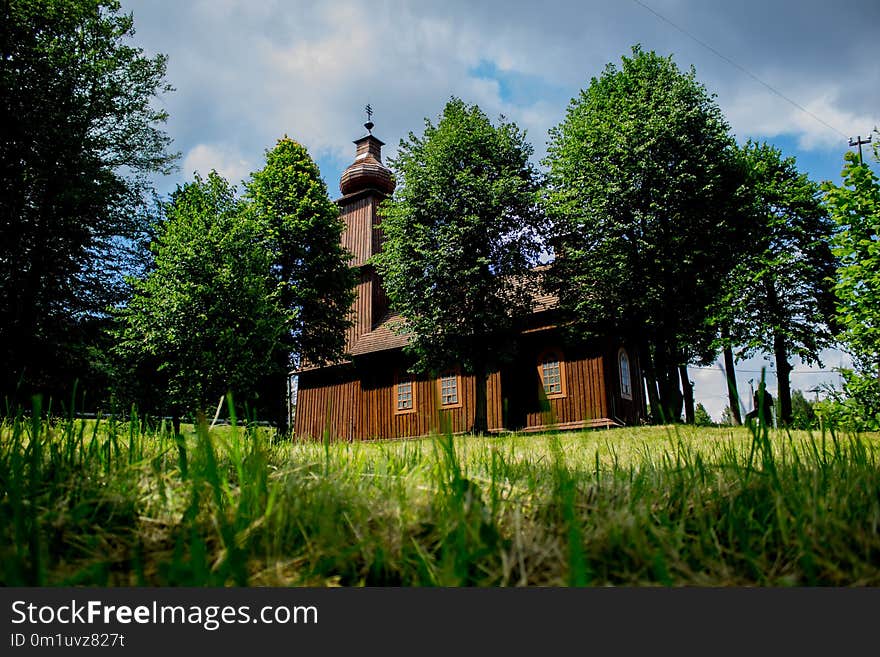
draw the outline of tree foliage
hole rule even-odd
[[[741,235],[734,210],[743,176],[733,155],[734,145],[720,110],[692,71],[683,74],[671,60],[636,47],[619,69],[612,64],[570,103],[565,120],[552,130],[546,163],[549,168],[547,202],[556,254],[551,281],[562,305],[577,319],[577,331],[586,336],[612,334],[640,345],[641,364],[650,377],[648,389],[654,412],[659,413],[656,377],[664,417],[677,419],[681,412],[678,365],[708,359],[714,330],[708,323],[708,308],[715,302],[736,255],[736,244]]]
[[[695,417],[694,424],[697,426],[713,426],[714,422],[710,414],[702,403],[697,403],[695,410]]]
[[[847,404],[856,426],[876,429],[880,424],[880,180],[870,167],[860,162],[854,153],[846,153],[846,165],[842,171],[843,183],[840,187],[827,182],[824,187],[827,207],[838,228],[834,241],[834,251],[840,261],[835,287],[837,319],[840,327],[840,338],[854,358],[857,370],[846,373],[844,387],[849,396]]]
[[[246,186],[246,198],[251,212],[265,226],[271,250],[274,275],[279,285],[282,304],[291,315],[285,333],[285,343],[290,351],[311,362],[321,364],[341,358],[345,347],[345,331],[351,322],[347,318],[354,295],[355,276],[348,264],[351,255],[341,246],[341,237],[344,227],[338,208],[329,198],[328,193],[317,166],[303,146],[285,135],[266,155],[266,166],[252,175]]]
[[[808,363],[818,362],[820,350],[830,345],[832,334],[829,326],[833,312],[833,294],[831,289],[836,262],[829,245],[834,227],[822,202],[820,186],[798,171],[794,157],[784,157],[779,149],[769,145],[748,141],[740,151],[749,174],[745,190],[748,200],[748,219],[752,225],[749,234],[751,238],[730,278],[731,283],[719,306],[715,321],[728,329],[730,342],[741,347],[740,355],[747,357],[757,353],[775,354],[779,384],[780,421],[787,424],[792,419],[792,401],[790,387],[791,358],[795,356]]]
[[[742,424],[741,420],[737,420],[734,415],[734,412],[732,411],[730,406],[726,406],[722,412],[720,423],[721,426],[738,426]]]
[[[338,208],[330,199],[317,166],[302,145],[285,136],[267,153],[265,167],[252,174],[246,186],[249,209],[265,228],[273,264],[273,275],[278,286],[280,303],[288,314],[280,347],[275,354],[275,374],[266,380],[270,414],[282,427],[286,429],[286,378],[295,360],[321,364],[341,359],[345,346],[345,331],[350,324],[349,311],[354,298],[355,273],[348,265],[350,254],[340,245],[344,226]]]
[[[532,150],[518,126],[503,119],[495,126],[477,106],[469,106],[455,97],[447,103],[436,126],[426,119],[425,134],[402,140],[396,158],[390,161],[400,181],[394,196],[382,205],[383,250],[374,260],[393,306],[405,319],[412,338],[407,350],[416,360],[416,369],[433,372],[457,364],[477,377],[477,415],[474,430],[486,431],[486,378],[488,370],[504,356],[502,347],[517,319],[531,310],[530,270],[540,251],[536,232],[541,219],[536,207],[536,176],[529,159]]]
[[[813,402],[807,399],[802,390],[794,390],[791,396],[792,411],[791,414],[791,426],[796,429],[809,430],[815,428],[817,424],[816,414]]]
[[[116,0],[9,0],[0,7],[0,188],[0,355],[6,393],[23,381],[24,389],[58,390],[59,381],[74,371],[85,369],[83,341],[90,324],[121,294],[124,273],[133,265],[127,251],[144,230],[143,201],[150,188],[148,174],[167,170],[175,157],[167,152],[170,140],[160,127],[168,115],[151,103],[156,96],[171,89],[164,81],[166,61],[163,55],[149,57],[128,42],[134,32],[132,15],[122,14]]]
[[[178,188],[165,208],[165,218],[151,247],[156,266],[145,278],[133,281],[134,293],[129,302],[118,310],[117,352],[128,367],[125,375],[139,374],[148,385],[161,391],[156,400],[161,408],[175,416],[205,410],[230,390],[241,400],[252,397],[258,383],[273,365],[273,356],[280,343],[288,315],[280,302],[280,294],[271,272],[272,259],[263,225],[245,212],[232,187],[214,171],[204,180],[197,175],[194,181]]]
[[[842,173],[843,184],[838,186],[828,183],[824,186],[828,210],[839,228],[834,240],[834,250],[840,261],[835,289],[837,299],[837,311],[842,330],[843,341],[863,363],[874,368],[880,360],[880,181],[868,165],[859,163],[855,153],[847,153],[845,166]]]
[[[285,136],[267,154],[266,167],[252,174],[244,200],[237,197],[234,188],[215,173],[179,188],[165,208],[165,218],[152,245],[156,266],[145,278],[134,281],[134,298],[119,310],[118,351],[137,380],[153,381],[157,371],[161,378],[151,384],[164,392],[157,399],[150,396],[150,384],[136,393],[143,405],[165,407],[175,414],[200,411],[227,391],[286,427],[286,381],[293,353],[315,364],[341,358],[354,278],[347,264],[349,255],[339,244],[343,225],[312,160],[302,146]]]

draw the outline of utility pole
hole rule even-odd
[[[856,139],[850,138],[849,141],[849,147],[858,146],[859,150],[859,165],[863,164],[862,145],[871,143],[873,138],[869,135],[866,139],[863,140],[860,135]]]

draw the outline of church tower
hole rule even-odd
[[[395,188],[395,182],[390,170],[382,164],[381,147],[385,144],[371,133],[374,123],[370,119],[364,124],[368,134],[354,141],[356,152],[354,162],[343,172],[340,182],[342,197],[337,200],[345,226],[341,244],[352,253],[351,266],[358,270],[359,275],[356,298],[352,308],[353,325],[347,333],[346,349],[350,351],[360,337],[374,328],[381,322],[388,309],[388,300],[382,289],[375,268],[367,261],[381,249],[380,218],[377,211],[380,203],[392,194]],[[367,105],[368,120],[372,112]]]

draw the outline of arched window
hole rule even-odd
[[[629,357],[625,349],[621,348],[618,353],[618,358],[621,394],[622,398],[632,400],[632,388]]]
[[[538,362],[538,372],[545,396],[549,399],[565,397],[566,393],[565,376],[565,364],[560,351],[555,349],[544,351],[539,357]]]

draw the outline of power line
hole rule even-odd
[[[829,370],[793,370],[788,374],[838,374],[838,372],[834,370]],[[764,370],[742,369],[736,368],[736,374],[743,373],[761,374],[762,372],[776,374],[776,370],[769,368],[765,368]],[[687,367],[693,369],[719,371],[719,372],[723,369],[719,366],[705,366],[687,365]]]
[[[692,34],[687,30],[680,26],[645,4],[640,0],[632,0],[637,4],[653,14],[658,18],[667,23],[684,34],[697,43],[710,51],[720,58],[741,71],[798,109],[826,127],[842,136],[844,138],[848,140],[849,136],[827,122],[763,80],[744,67],[739,64],[717,50],[713,47]]]

